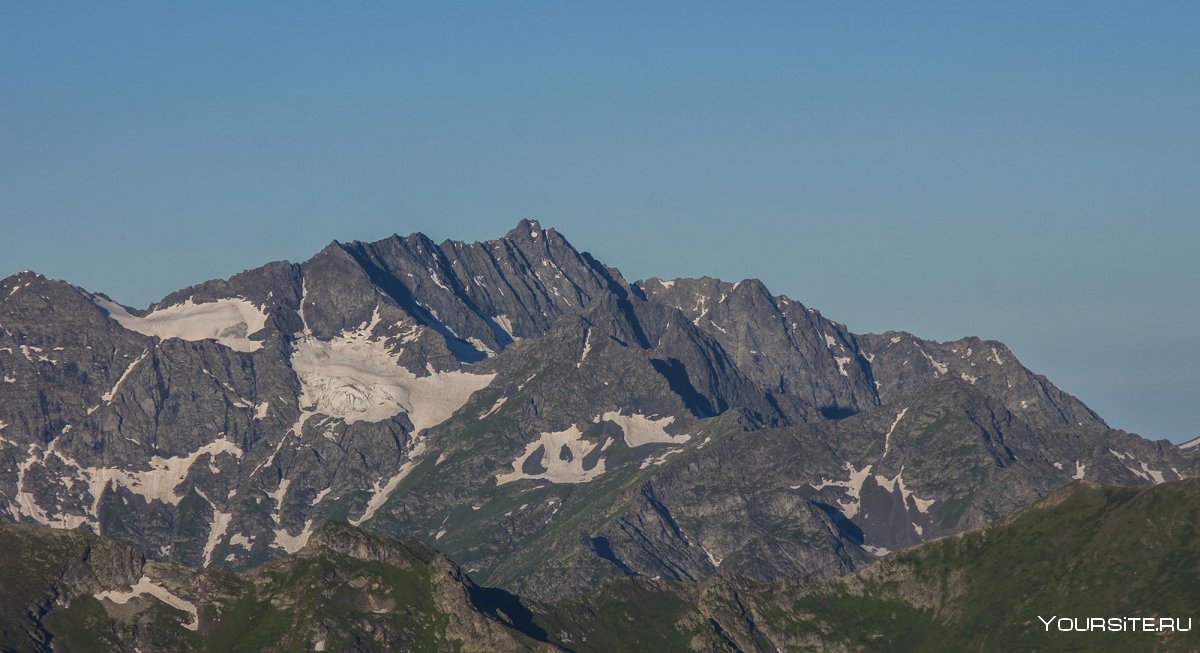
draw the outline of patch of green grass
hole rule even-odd
[[[291,631],[295,620],[293,615],[272,606],[269,600],[258,597],[252,586],[247,586],[244,594],[235,602],[224,607],[215,626],[207,633],[204,650],[214,653],[251,653],[266,650],[282,640]]]
[[[815,635],[830,642],[842,642],[854,650],[873,651],[936,651],[945,633],[931,614],[900,601],[868,597],[820,593],[803,597],[791,605],[791,614],[785,631],[795,635]]]
[[[938,511],[938,522],[941,527],[945,529],[952,529],[958,524],[967,509],[973,502],[977,492],[974,490],[964,495],[949,498],[941,502]]]
[[[56,650],[73,651],[83,653],[121,651],[121,644],[113,630],[113,626],[101,602],[90,596],[84,596],[75,599],[65,608],[52,612],[45,620],[46,629],[54,635],[52,642]]]

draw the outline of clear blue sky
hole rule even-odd
[[[903,329],[942,340],[973,334],[1007,341],[1026,364],[1082,398],[1117,427],[1178,440],[1200,433],[1200,2],[800,3],[273,3],[249,9],[240,3],[3,3],[0,7],[0,276],[28,267],[142,306],[176,288],[281,258],[302,261],[330,240],[375,239],[396,232],[475,240],[500,235],[521,217],[537,217],[633,278],[711,274],[730,279],[755,277],[861,332]]]

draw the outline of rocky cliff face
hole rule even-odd
[[[1101,486],[1084,480],[1054,491],[1031,506],[986,528],[934,541],[891,555],[849,576],[818,582],[796,577],[763,584],[726,568],[712,578],[691,582],[641,577],[613,579],[572,599],[543,602],[474,583],[465,571],[431,546],[415,540],[396,541],[343,524],[322,523],[299,552],[235,574],[145,561],[128,547],[93,535],[24,524],[0,523],[1,586],[7,590],[0,599],[0,646],[6,650],[279,651],[727,651],[894,650],[1194,651],[1198,638],[1188,616],[1200,597],[1194,566],[1200,543],[1194,525],[1200,516],[1200,481],[1190,480],[1136,488]],[[1043,628],[1044,620],[1097,616],[1178,618],[1189,632],[1060,632]]]
[[[846,574],[886,552],[996,520],[1077,478],[1120,484],[1150,484],[1196,475],[1195,452],[1111,429],[1082,403],[1024,367],[1003,344],[974,338],[938,344],[905,333],[858,334],[753,280],[731,283],[710,279],[628,281],[537,222],[523,221],[502,238],[482,243],[434,242],[419,234],[368,243],[332,243],[303,264],[279,262],[176,292],[142,311],[122,306],[101,294],[25,272],[0,281],[0,512],[11,520],[87,530],[133,545],[153,559],[221,569],[245,568],[301,550],[321,520],[340,520],[396,536],[414,535],[437,545],[489,583],[543,597],[571,597],[609,578],[640,576],[695,581],[729,568],[761,580]]]

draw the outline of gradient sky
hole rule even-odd
[[[729,3],[276,3],[248,9],[241,3],[3,3],[0,7],[0,277],[27,267],[142,307],[176,288],[278,259],[304,260],[327,242],[423,231],[435,239],[479,240],[503,234],[521,217],[536,217],[633,279],[655,276],[755,277],[860,332],[902,329],[940,340],[972,334],[1003,340],[1032,368],[1083,399],[1116,427],[1177,441],[1200,433],[1200,2],[1088,3],[803,3],[736,5]]]

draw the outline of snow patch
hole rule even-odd
[[[96,599],[109,601],[116,604],[125,604],[135,597],[145,595],[151,595],[163,603],[189,614],[191,620],[183,625],[190,630],[198,630],[198,612],[194,603],[186,601],[144,575],[127,591],[110,590],[94,594]]]
[[[513,325],[511,319],[506,315],[502,314],[495,316],[493,318],[497,325],[511,338],[515,338],[513,335]]]
[[[702,544],[701,547],[709,561],[714,567],[720,567],[723,558],[715,555],[705,547]]]
[[[593,443],[584,439],[579,428],[573,425],[565,430],[540,434],[538,439],[527,444],[524,452],[516,458],[512,464],[512,472],[496,475],[497,486],[522,479],[547,480],[556,483],[585,483],[605,473],[605,460],[599,457],[591,469],[584,469],[584,459],[611,443],[611,439],[604,443]],[[540,449],[543,449],[540,461],[541,472],[530,474],[524,469],[531,456]]]
[[[508,395],[502,395],[493,405],[490,409],[480,416],[478,419],[482,420],[496,413],[503,405],[507,401]]]
[[[906,415],[908,409],[907,407],[898,413],[895,419],[889,428],[885,435],[885,447],[883,455],[881,456],[881,460],[887,456],[890,448],[890,438],[901,419]]]
[[[881,487],[891,492],[899,491],[903,501],[907,505],[908,499],[911,497],[918,512],[922,513],[926,513],[936,500],[926,500],[918,498],[914,493],[905,486],[902,474],[902,469],[894,478],[890,479],[878,474],[874,476],[876,483]]]
[[[42,347],[24,345],[20,345],[21,352],[26,359],[31,362],[45,362],[55,365],[59,362],[43,353],[45,351]],[[31,352],[37,354],[36,360]],[[61,348],[57,348],[54,350],[61,350]]]
[[[578,369],[586,359],[591,349],[591,329],[589,328],[585,330],[585,340],[580,358],[576,366]]]
[[[127,488],[149,501],[156,499],[175,506],[183,497],[174,491],[186,478],[191,467],[201,457],[207,455],[214,457],[221,453],[228,453],[240,459],[242,452],[232,441],[219,439],[202,447],[196,451],[181,457],[164,458],[157,456],[152,457],[149,462],[150,470],[132,472],[114,468],[84,468],[80,470],[89,476],[89,484],[99,488],[101,492],[93,492],[94,499],[98,502],[100,494],[105,486],[110,482]]]
[[[289,554],[295,553],[304,547],[312,534],[313,523],[311,519],[306,521],[300,533],[296,535],[291,535],[283,528],[276,529],[274,533],[274,540],[271,545],[280,548],[281,548]]]
[[[1159,471],[1153,470],[1148,467],[1147,463],[1139,461],[1141,470],[1153,483],[1158,484],[1165,482],[1165,478],[1163,473]]]
[[[466,341],[474,347],[478,351],[483,353],[487,357],[495,356],[495,352],[480,339],[472,336],[467,338]]]
[[[935,369],[935,378],[945,374],[948,372],[948,365],[936,360],[922,348],[918,346],[917,349],[922,355]]]
[[[124,487],[141,496],[148,502],[158,500],[171,505],[178,505],[182,498],[175,490],[186,478],[192,466],[201,456],[228,453],[240,458],[243,452],[229,440],[219,439],[185,456],[165,458],[156,455],[149,460],[150,469],[134,471],[112,468],[83,466],[55,448],[57,441],[39,455],[34,455],[37,444],[30,444],[28,459],[22,462],[18,468],[18,494],[16,507],[24,514],[45,525],[56,527],[74,528],[98,518],[99,503],[105,489],[111,486]],[[25,473],[34,464],[44,464],[52,454],[77,470],[76,479],[86,484],[93,503],[86,515],[64,515],[51,518],[44,512],[30,493],[23,491]]]
[[[670,416],[655,419],[636,413],[626,416],[617,411],[604,412],[600,417],[602,420],[614,422],[621,428],[627,446],[634,447],[652,443],[682,443],[689,440],[690,436],[686,434],[671,435],[666,432],[666,427],[673,423],[675,418]]]
[[[826,487],[838,487],[845,488],[848,499],[838,501],[840,509],[847,518],[853,518],[859,510],[861,501],[860,497],[862,486],[870,472],[872,465],[867,465],[861,469],[856,469],[852,463],[846,462],[845,469],[848,473],[848,479],[844,481],[824,480],[817,484],[809,484],[814,489],[819,491]]]
[[[988,359],[994,362],[998,365],[1003,366],[1005,362],[1003,361],[994,347],[990,347],[991,355]]]
[[[1150,469],[1146,463],[1138,460],[1133,455],[1128,453],[1123,454],[1111,449],[1107,450],[1120,461],[1125,468],[1133,474],[1144,480],[1157,484],[1165,482],[1165,477],[1163,473],[1159,471]],[[1126,459],[1132,463],[1138,463],[1138,468],[1125,463]]]
[[[417,433],[443,422],[466,403],[472,393],[488,385],[496,374],[474,374],[458,371],[441,372],[419,377],[399,365],[398,355],[391,353],[383,341],[372,338],[370,325],[324,342],[308,335],[301,339],[291,357],[291,364],[302,382],[301,406],[311,411],[342,419],[347,423],[382,421],[406,412]]]
[[[679,448],[675,448],[673,449],[669,449],[659,455],[647,458],[640,464],[639,469],[645,469],[651,466],[658,466],[664,464],[669,456],[684,450]]]
[[[267,496],[271,498],[274,503],[277,513],[282,509],[283,501],[286,496],[292,480],[283,477],[279,482],[277,488],[273,491],[267,493]]]
[[[225,298],[214,301],[197,304],[190,298],[185,302],[154,310],[143,317],[133,316],[124,306],[100,297],[94,297],[93,301],[126,329],[146,335],[164,339],[176,338],[189,341],[213,339],[235,351],[252,352],[261,349],[263,342],[250,340],[249,336],[260,331],[266,326],[267,313],[243,298]]]

